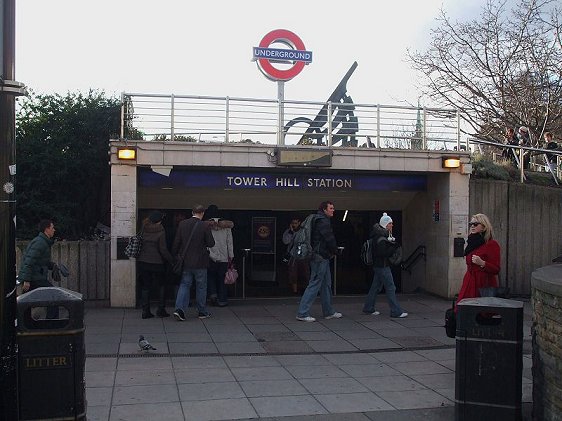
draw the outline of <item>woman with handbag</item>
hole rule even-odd
[[[211,204],[206,212],[205,216],[209,218],[207,222],[210,226],[212,235],[215,241],[215,245],[209,249],[209,253],[210,261],[207,270],[208,293],[211,304],[215,306],[224,307],[228,305],[227,294],[227,285],[225,285],[225,277],[227,270],[233,259],[233,244],[232,229],[234,225],[233,221],[219,219],[217,213],[218,208],[214,209]]]
[[[159,211],[152,211],[148,218],[143,221],[143,234],[142,247],[139,255],[137,259],[137,265],[141,287],[142,318],[146,319],[154,317],[150,309],[150,289],[152,285],[157,285],[159,293],[159,305],[156,314],[159,317],[167,317],[171,316],[165,311],[165,276],[166,270],[165,261],[173,265],[174,260],[167,247],[165,230],[162,225],[163,213]]]
[[[493,238],[493,229],[489,219],[485,214],[475,214],[471,219],[469,226],[469,234],[466,248],[464,252],[467,268],[456,303],[465,298],[473,298],[481,296],[480,289],[494,287],[498,288],[498,281],[497,276],[500,269],[500,246]]]

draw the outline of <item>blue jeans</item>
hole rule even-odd
[[[395,293],[396,289],[390,267],[374,267],[374,272],[372,284],[368,293],[362,310],[365,312],[371,313],[375,311],[375,303],[377,294],[381,292],[383,285],[386,291],[386,295],[390,308],[390,313],[391,317],[397,317],[404,312],[403,311],[397,301]]]
[[[209,297],[217,298],[218,304],[227,304],[227,286],[224,282],[225,275],[228,268],[228,262],[217,262],[211,261],[207,270],[207,286]]]
[[[193,269],[185,268],[183,271],[179,287],[177,294],[175,308],[180,309],[186,312],[189,305],[190,297],[190,291],[193,280],[195,278],[196,286],[196,298],[197,308],[199,313],[206,313],[207,276],[207,269]]]
[[[331,300],[332,296],[331,285],[332,280],[329,262],[329,259],[323,259],[316,261],[313,259],[310,263],[311,277],[308,285],[302,296],[298,310],[297,317],[303,317],[310,316],[310,309],[319,291],[320,292],[322,308],[324,317],[329,316],[335,313],[335,311],[332,307]]]

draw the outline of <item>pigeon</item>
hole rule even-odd
[[[140,334],[138,343],[141,350],[144,351],[156,350],[156,348],[151,345],[145,338],[142,334],[141,336]]]

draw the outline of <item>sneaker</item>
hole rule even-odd
[[[211,313],[207,312],[201,312],[198,314],[198,318],[200,319],[204,319],[209,318],[211,317]]]
[[[180,309],[176,309],[173,314],[175,318],[179,321],[185,321],[185,315],[184,311]]]
[[[307,322],[314,322],[317,320],[313,317],[309,316],[297,316],[296,319],[300,321]]]
[[[408,313],[406,312],[401,313],[400,315],[396,316],[391,316],[394,318],[404,318],[408,316]]]
[[[342,317],[343,316],[342,314],[338,312],[334,312],[332,315],[326,316],[325,315],[325,319],[338,319]]]
[[[380,315],[380,312],[379,311],[375,311],[371,313],[371,315],[376,316]]]

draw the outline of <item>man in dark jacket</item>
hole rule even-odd
[[[331,284],[330,260],[335,254],[337,250],[337,245],[335,237],[332,230],[329,218],[333,217],[335,209],[334,204],[330,201],[325,201],[320,204],[316,219],[313,224],[311,232],[311,245],[314,251],[310,264],[311,274],[309,283],[301,299],[297,315],[297,321],[313,322],[317,320],[310,315],[310,309],[319,291],[320,291],[323,315],[327,319],[341,318],[342,314],[334,310],[331,303],[332,299]]]
[[[58,270],[57,265],[51,261],[51,248],[54,243],[55,228],[52,220],[46,219],[40,221],[38,228],[40,232],[28,245],[24,253],[18,276],[23,284],[22,289],[25,292],[41,287],[51,287],[53,286],[48,279],[48,274],[49,270]],[[47,307],[47,319],[58,318],[58,307]]]
[[[180,285],[177,294],[174,316],[177,320],[181,321],[185,320],[185,312],[189,304],[190,298],[190,289],[194,278],[196,283],[196,299],[198,311],[198,318],[203,319],[210,317],[210,313],[206,310],[207,280],[207,268],[209,264],[209,253],[208,248],[213,247],[215,243],[209,225],[201,221],[205,212],[205,208],[201,205],[196,205],[192,210],[193,217],[182,221],[179,224],[172,248],[172,255],[177,256],[178,259],[183,259],[183,271],[181,277]]]
[[[394,283],[389,260],[398,246],[395,239],[392,235],[393,222],[391,217],[384,213],[379,222],[380,223],[374,225],[371,235],[373,242],[373,268],[374,272],[372,284],[365,301],[363,308],[363,313],[377,316],[381,313],[375,310],[375,303],[377,294],[381,292],[383,286],[384,286],[390,309],[390,317],[403,318],[409,315],[403,311],[397,301],[395,292],[396,288]]]

